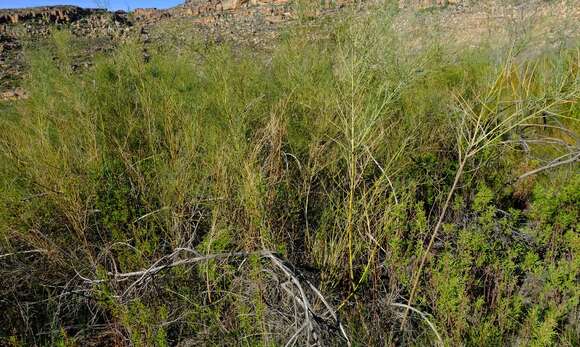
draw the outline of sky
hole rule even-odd
[[[73,5],[92,8],[105,6],[112,10],[131,10],[131,9],[148,7],[165,8],[172,7],[185,1],[181,0],[0,0],[0,8],[15,8],[39,6],[58,5]]]

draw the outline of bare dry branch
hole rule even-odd
[[[177,248],[172,253],[160,258],[156,261],[148,268],[143,270],[123,273],[117,273],[109,272],[108,275],[112,278],[102,279],[90,279],[77,274],[84,282],[92,285],[105,282],[123,282],[137,277],[124,291],[120,297],[127,297],[133,289],[142,284],[163,270],[179,266],[195,264],[201,262],[217,259],[225,259],[234,257],[240,257],[245,259],[250,256],[257,256],[267,259],[288,278],[288,284],[291,283],[297,289],[299,294],[297,295],[283,283],[281,287],[289,295],[301,306],[304,313],[304,321],[300,327],[299,326],[287,343],[288,346],[295,344],[299,336],[305,331],[308,344],[311,340],[316,343],[319,337],[315,329],[313,318],[322,319],[314,313],[315,311],[311,304],[306,291],[299,278],[279,257],[272,252],[265,250],[253,252],[236,252],[205,255],[201,255],[195,250],[187,248]],[[312,292],[322,302],[333,319],[347,345],[352,346],[347,333],[336,312],[316,287],[308,281],[305,281]],[[159,265],[173,258],[183,252],[187,252],[195,254],[197,256],[178,260],[165,264]]]
[[[562,160],[563,159],[553,161],[547,165],[538,168],[525,173],[521,175],[514,179],[511,183],[515,182],[535,174],[564,165],[569,164],[580,161],[580,151],[575,153],[571,153],[564,156],[565,157],[572,155],[570,158]]]
[[[27,254],[38,253],[45,253],[49,252],[45,249],[34,249],[36,250],[31,250],[16,252],[4,254],[0,255],[0,259],[12,256]]]

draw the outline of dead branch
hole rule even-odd
[[[285,292],[289,295],[301,306],[304,313],[304,322],[294,333],[288,341],[286,345],[293,345],[301,334],[305,331],[308,344],[312,340],[316,343],[319,337],[315,329],[313,318],[322,319],[314,313],[315,311],[311,304],[304,286],[298,276],[276,255],[273,252],[265,250],[253,252],[235,252],[204,255],[200,255],[196,250],[187,248],[177,248],[172,253],[162,257],[156,261],[148,268],[143,270],[123,273],[113,272],[107,273],[111,278],[103,279],[90,279],[77,274],[85,282],[92,285],[105,282],[115,282],[119,283],[124,282],[133,278],[137,278],[124,291],[120,298],[127,297],[133,289],[140,285],[162,271],[168,269],[179,266],[190,265],[206,261],[218,259],[226,259],[236,257],[245,259],[251,256],[258,256],[262,258],[267,259],[287,277],[289,281],[280,285]],[[333,319],[340,332],[341,336],[345,339],[347,346],[351,346],[350,340],[336,312],[316,287],[308,281],[305,281],[316,298],[320,299]],[[197,256],[178,260],[162,264],[171,260],[182,252],[187,252],[192,253]],[[285,284],[291,283],[298,291],[298,295]]]
[[[16,252],[4,254],[0,255],[0,259],[12,256],[27,254],[38,253],[47,253],[48,251],[44,249],[34,249],[36,250],[31,250]]]
[[[572,155],[569,159],[557,159],[546,165],[530,171],[523,174],[514,179],[511,183],[515,183],[515,182],[535,174],[564,165],[569,164],[580,161],[580,152],[572,153],[563,156],[566,157]]]

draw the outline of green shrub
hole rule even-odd
[[[55,57],[30,52],[29,99],[1,108],[8,113],[0,119],[0,231],[2,295],[0,335],[3,343],[70,344],[95,342],[161,346],[183,341],[199,344],[280,345],[293,335],[292,322],[278,314],[295,303],[282,300],[281,282],[260,257],[227,261],[220,259],[160,271],[137,287],[114,276],[193,256],[265,249],[279,252],[295,269],[316,284],[340,314],[355,345],[423,345],[437,341],[430,327],[414,312],[403,329],[399,303],[410,301],[435,325],[446,345],[574,345],[578,343],[578,213],[580,183],[574,162],[513,183],[513,178],[539,166],[518,145],[524,139],[555,139],[567,146],[528,144],[538,160],[554,158],[575,145],[569,137],[578,129],[578,50],[570,49],[523,61],[512,53],[484,49],[453,51],[438,43],[418,49],[407,45],[391,27],[392,14],[382,12],[332,24],[329,35],[309,40],[305,27],[295,29],[277,45],[268,63],[258,54],[222,46],[174,51],[159,48],[146,64],[138,43],[128,43],[108,57],[99,57],[92,68],[79,75],[68,69],[71,51],[66,34],[57,34],[52,46]],[[466,140],[477,132],[483,137],[470,157]],[[442,222],[432,246],[428,245],[440,215]]]

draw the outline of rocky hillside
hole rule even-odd
[[[231,42],[237,45],[249,45],[261,49],[267,49],[284,27],[291,23],[317,23],[317,18],[335,15],[345,11],[355,10],[362,11],[379,1],[328,0],[314,5],[307,1],[275,0],[186,0],[184,4],[165,10],[150,8],[139,8],[130,13],[120,11],[112,13],[102,9],[86,9],[73,6],[60,6],[4,10],[0,10],[0,99],[11,99],[23,97],[26,93],[18,87],[25,65],[22,52],[25,47],[37,45],[53,31],[65,29],[84,42],[87,49],[80,51],[75,65],[89,65],[94,53],[107,51],[128,38],[139,39],[146,45],[152,42],[165,42],[168,30],[173,30],[181,41],[200,39],[213,43]],[[398,17],[400,28],[409,34],[409,41],[419,38],[441,28],[451,42],[474,45],[482,39],[501,32],[505,37],[516,35],[524,36],[533,32],[537,39],[553,45],[561,43],[561,37],[577,38],[580,8],[567,1],[531,1],[514,4],[494,1],[476,2],[464,0],[400,0],[398,6],[402,14]]]

